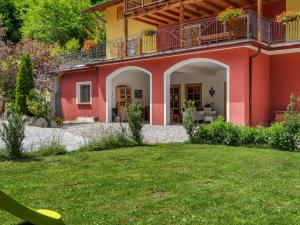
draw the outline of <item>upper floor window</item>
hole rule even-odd
[[[91,104],[91,82],[89,81],[87,82],[80,82],[76,84],[76,100],[77,104]]]

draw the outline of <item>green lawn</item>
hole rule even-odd
[[[300,154],[270,150],[200,145],[173,144],[97,152],[82,152],[61,156],[44,158],[39,161],[15,162],[0,162],[0,188],[28,206],[39,208],[49,208],[60,212],[63,216],[66,224],[79,225],[108,224],[127,225],[198,224],[300,224]],[[7,213],[0,210],[0,224],[15,224],[20,221]]]

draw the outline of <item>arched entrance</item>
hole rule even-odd
[[[113,122],[113,118],[117,110],[117,115],[121,120],[124,119],[122,111],[124,110],[124,96],[125,94],[126,101],[137,102],[141,104],[143,110],[143,114],[146,122],[152,124],[152,75],[149,71],[139,67],[131,66],[127,66],[119,69],[111,73],[106,79],[106,122]]]
[[[185,60],[174,65],[164,72],[164,125],[175,123],[180,123],[182,120],[182,101],[185,99],[195,100],[197,113],[199,120],[204,120],[205,114],[205,110],[210,109],[214,114],[223,116],[227,120],[229,120],[230,108],[230,94],[229,90],[230,85],[229,78],[230,70],[229,66],[218,61],[205,58],[195,58],[191,59]]]

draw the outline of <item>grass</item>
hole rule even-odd
[[[79,152],[62,156],[46,157],[39,161],[1,162],[0,167],[1,174],[0,188],[28,206],[38,208],[48,208],[58,211],[63,215],[65,223],[74,225],[111,224],[133,225],[156,224],[265,224],[300,224],[300,154],[280,151],[219,146],[175,144],[137,147],[127,149],[97,152]],[[0,211],[0,220],[2,225],[16,224],[20,221],[4,211]]]

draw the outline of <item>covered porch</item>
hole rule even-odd
[[[228,120],[229,110],[229,104],[228,100],[229,92],[228,86],[229,86],[228,78],[229,74],[229,70],[227,66],[213,60],[205,59],[191,59],[175,65],[165,73],[165,112],[166,110],[165,119],[165,125],[170,124],[181,124],[184,114],[184,100],[190,100],[195,103],[196,111],[194,114],[194,120],[200,122],[212,122],[217,116],[221,116]]]

